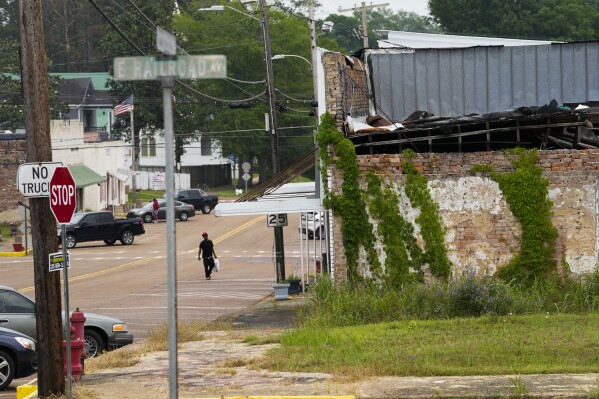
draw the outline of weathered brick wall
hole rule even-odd
[[[417,170],[427,177],[429,189],[434,200],[439,206],[441,216],[446,229],[445,240],[455,271],[467,268],[474,268],[480,273],[492,273],[508,263],[519,250],[521,231],[519,223],[511,212],[496,182],[483,175],[471,176],[468,171],[475,165],[492,165],[497,172],[513,172],[513,165],[502,152],[477,153],[417,154],[413,161]],[[598,248],[597,243],[597,200],[599,168],[599,150],[558,150],[554,151],[540,151],[538,164],[543,168],[543,177],[549,181],[549,199],[554,203],[552,220],[559,233],[555,256],[562,268],[568,267],[571,273],[584,273],[592,271],[597,267]],[[400,196],[399,210],[413,225],[418,236],[419,228],[415,222],[419,211],[412,208],[402,189],[405,179],[400,166],[404,156],[395,154],[358,156],[357,161],[361,172],[373,171],[395,186]],[[339,225],[340,219],[335,219],[335,278],[346,279],[347,269]],[[332,169],[332,186],[337,194],[340,190],[342,178],[338,170]],[[377,249],[381,258],[385,257],[382,247]],[[376,220],[372,221],[376,232]]]
[[[330,52],[323,55],[323,62],[325,78],[326,94],[326,99],[325,110],[334,116],[338,128],[342,128],[343,120],[344,116],[348,115],[357,116],[365,116],[369,115],[369,93],[365,69],[361,61],[357,58],[353,57],[354,65],[349,65],[343,54]]]
[[[24,199],[19,193],[16,186],[17,172],[19,165],[26,162],[26,143],[24,138],[16,140],[0,140],[0,203],[0,212],[11,210],[18,208],[17,201]]]

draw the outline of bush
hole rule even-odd
[[[323,326],[351,326],[374,323],[418,319],[441,319],[463,317],[498,316],[510,314],[567,313],[599,312],[599,270],[591,275],[575,280],[560,282],[556,280],[538,281],[526,288],[489,277],[476,277],[472,271],[458,276],[446,283],[411,283],[398,288],[369,282],[334,284],[328,279],[319,279],[307,305],[301,312],[300,319],[304,322]]]

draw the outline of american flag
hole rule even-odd
[[[114,111],[116,116],[129,112],[133,110],[133,96],[131,95],[121,103],[115,106]]]

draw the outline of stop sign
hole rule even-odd
[[[50,181],[49,187],[50,195],[50,207],[59,224],[65,224],[70,223],[71,219],[76,208],[76,187],[75,182],[68,168],[69,167],[57,167]]]

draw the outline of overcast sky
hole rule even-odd
[[[395,12],[401,10],[414,12],[421,15],[428,15],[427,0],[387,0],[371,1],[369,0],[364,2],[368,5],[372,4],[374,5],[388,3],[387,7]],[[318,1],[323,5],[318,11],[316,15],[317,19],[324,18],[330,14],[338,14],[338,8],[347,9],[356,6],[361,6],[362,0],[322,0]],[[341,15],[351,15],[351,12],[345,12]]]

